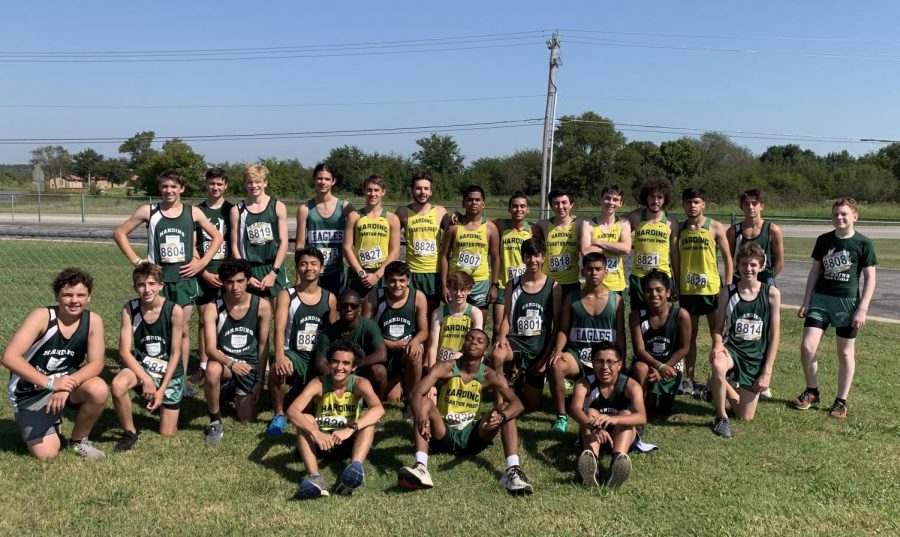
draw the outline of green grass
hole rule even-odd
[[[575,482],[574,432],[561,437],[549,433],[553,415],[542,411],[520,419],[520,455],[536,493],[530,498],[510,498],[497,482],[504,458],[499,443],[471,460],[440,455],[430,458],[436,489],[411,493],[396,488],[396,469],[413,461],[409,427],[396,407],[390,407],[376,447],[366,463],[367,483],[351,498],[334,497],[306,503],[288,501],[305,471],[291,456],[293,435],[274,440],[263,436],[269,405],[257,423],[243,427],[226,411],[224,443],[210,449],[202,441],[207,412],[202,401],[186,401],[177,435],[167,440],[156,434],[158,422],[139,409],[136,423],[145,430],[132,453],[110,453],[120,432],[110,405],[91,437],[109,456],[104,461],[85,461],[68,452],[47,464],[28,458],[7,404],[0,404],[0,484],[5,500],[0,508],[0,534],[90,534],[233,535],[245,533],[391,535],[578,535],[896,535],[900,530],[898,514],[900,462],[898,451],[900,402],[894,356],[900,344],[900,326],[871,322],[863,329],[858,345],[858,363],[847,423],[830,420],[822,409],[803,412],[787,409],[786,402],[804,386],[798,355],[801,324],[789,310],[783,317],[782,343],[773,380],[775,402],[761,404],[756,421],[736,424],[734,441],[721,441],[710,433],[711,409],[697,400],[679,397],[672,419],[649,425],[647,440],[661,446],[658,452],[635,456],[633,478],[618,492],[585,491]],[[113,373],[119,308],[130,296],[130,268],[114,246],[34,243],[0,240],[0,294],[6,299],[0,324],[3,343],[31,308],[51,302],[47,282],[63,264],[81,265],[94,272],[97,283],[92,308],[105,316],[109,381]],[[832,333],[822,341],[820,373],[823,402],[834,397],[836,366]],[[332,484],[343,465],[324,466],[325,478]],[[700,342],[701,357],[710,348],[707,335]],[[698,379],[704,379],[709,368],[700,360]],[[72,430],[68,414],[62,432]]]

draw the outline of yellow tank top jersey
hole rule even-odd
[[[680,275],[680,280],[679,290],[682,295],[715,295],[720,291],[721,282],[717,264],[717,246],[710,232],[711,219],[707,217],[703,225],[697,229],[689,230],[686,222],[679,235]]]
[[[571,284],[579,282],[579,247],[577,237],[576,219],[565,226],[560,226],[550,229],[546,242],[547,252],[542,271],[560,284]]]
[[[470,274],[476,283],[490,279],[490,265],[487,229],[487,219],[483,215],[481,225],[474,231],[466,230],[462,224],[458,225],[455,238],[451,249],[450,266],[450,271],[461,271]]]
[[[406,261],[412,273],[436,274],[438,269],[438,253],[440,241],[440,228],[436,216],[436,209],[434,205],[425,215],[416,215],[411,205],[407,205],[407,221],[405,233],[406,239]]]
[[[360,211],[360,216],[355,225],[355,231],[354,250],[362,268],[372,270],[380,268],[387,258],[390,241],[390,226],[387,219],[387,210],[383,208],[378,216],[370,216],[364,209]]]
[[[454,365],[454,376],[442,385],[438,393],[438,410],[448,427],[455,429],[463,429],[468,425],[476,420],[480,411],[482,391],[482,385],[485,367],[482,362],[477,373],[468,383],[464,383],[460,375],[458,364]]]
[[[604,284],[609,290],[619,292],[625,290],[626,284],[624,269],[624,264],[621,256],[606,250],[602,250],[607,259],[608,274],[604,280]],[[597,219],[594,218],[591,225],[592,229],[592,241],[618,242],[621,235],[621,225],[618,220],[611,226],[609,230],[604,231],[597,223]]]
[[[467,333],[472,327],[472,305],[467,304],[463,314],[456,316],[451,314],[447,305],[442,306],[442,317],[440,325],[438,360],[443,361],[449,360],[453,354],[461,350]]]
[[[632,274],[641,278],[655,268],[665,273],[671,277],[672,273],[670,258],[670,233],[667,217],[663,216],[660,222],[654,223],[646,221],[646,211],[642,211],[641,220],[635,230],[633,245],[633,267]]]
[[[532,237],[530,229],[526,222],[523,230],[519,230],[511,229],[512,224],[510,220],[504,220],[503,223],[504,228],[500,237],[501,261],[501,272],[499,280],[499,288],[504,290],[508,282],[524,273],[525,267],[521,252],[521,246],[524,241]]]
[[[334,391],[331,375],[327,374],[323,380],[323,394],[316,406],[315,418],[320,430],[324,432],[328,432],[343,428],[358,419],[361,408],[361,400],[353,393],[356,376],[351,374],[346,390],[339,396]]]

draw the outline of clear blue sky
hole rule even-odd
[[[896,30],[900,7],[896,2],[668,2],[490,2],[473,2],[26,2],[3,4],[4,31],[0,35],[0,139],[115,137],[115,144],[63,143],[73,153],[87,146],[115,156],[119,141],[145,129],[172,136],[372,129],[516,120],[543,117],[548,58],[545,42],[553,28],[560,29],[562,65],[558,73],[558,115],[594,111],[615,121],[630,140],[662,141],[705,130],[722,130],[757,153],[774,144],[796,142],[819,153],[846,149],[856,155],[880,148],[881,144],[740,138],[737,131],[845,138],[900,138],[900,42]],[[204,142],[189,142],[211,162],[253,160],[258,157],[298,158],[307,166],[321,160],[331,148],[349,143],[370,151],[410,155],[421,133],[371,136]],[[344,45],[363,42],[356,55],[224,61],[50,63],[2,61],[25,52],[76,53],[211,49],[210,57],[223,58],[222,49]],[[541,146],[541,126],[451,132],[468,161]],[[25,163],[35,145],[0,145],[0,163]],[[419,40],[412,49],[490,47],[392,54],[382,52],[406,49],[370,43]],[[679,129],[637,129],[623,124],[672,126]],[[283,50],[256,54],[299,55]],[[61,59],[56,53],[40,59]]]

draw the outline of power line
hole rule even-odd
[[[868,43],[895,44],[900,43],[900,40],[887,39],[848,38],[826,37],[801,37],[779,36],[754,36],[695,34],[628,32],[603,30],[561,29],[561,32],[574,33],[631,36],[651,37],[711,39],[718,40],[776,41],[803,42]]]

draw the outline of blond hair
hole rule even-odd
[[[243,176],[244,182],[258,179],[262,181],[267,181],[269,170],[264,165],[256,164],[245,165]]]

